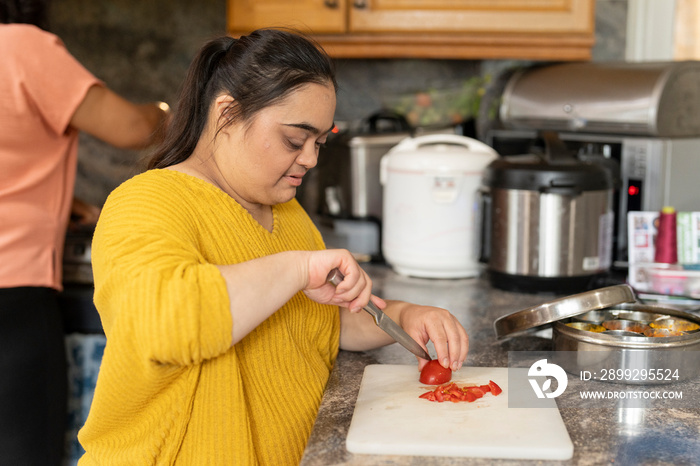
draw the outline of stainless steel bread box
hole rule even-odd
[[[700,61],[682,61],[678,62],[568,63],[537,66],[520,70],[510,78],[503,92],[500,119],[507,129],[528,129],[640,135],[663,137],[687,137],[700,135]]]
[[[553,359],[568,372],[577,376],[585,371],[605,376],[605,381],[635,385],[665,384],[695,379],[700,375],[700,318],[694,314],[667,307],[646,305],[638,302],[631,288],[627,285],[615,285],[561,298],[501,317],[494,322],[494,329],[498,340],[517,336],[552,325],[552,349],[561,355]],[[686,325],[682,330],[671,330],[673,325]]]

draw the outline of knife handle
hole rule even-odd
[[[334,268],[334,269],[330,271],[327,277],[326,281],[330,283],[335,286],[337,286],[344,280],[344,276],[341,271],[337,268]]]
[[[344,276],[338,268],[334,268],[328,275],[326,281],[337,287],[343,280]],[[376,324],[379,325],[380,317],[383,313],[371,300],[363,309],[371,315],[372,315],[374,319]]]

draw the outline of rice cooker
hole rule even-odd
[[[613,197],[616,181],[613,172],[600,164],[581,161],[551,132],[542,134],[547,152],[504,157],[495,160],[485,169],[483,187],[484,236],[482,261],[486,262],[491,285],[502,289],[529,292],[578,292],[590,289],[608,272],[612,261],[612,242],[614,222]]]
[[[490,147],[474,139],[454,134],[432,134],[403,139],[383,157],[380,164],[380,181],[383,187],[382,252],[386,261],[397,273],[407,276],[431,278],[463,278],[476,276],[480,273],[478,223],[480,218],[478,196],[483,171],[487,165],[497,158],[497,153]]]

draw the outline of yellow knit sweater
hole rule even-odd
[[[108,197],[96,230],[92,249],[96,304],[106,333],[107,343],[88,420],[78,436],[86,452],[79,465],[273,465],[298,464],[305,446],[339,345],[339,316],[337,307],[315,304],[301,292],[232,348],[232,322],[226,285],[215,264],[232,264],[291,249],[323,249],[322,237],[296,200],[274,207],[274,231],[268,232],[228,195],[202,180],[171,170],[151,170],[123,183]]]

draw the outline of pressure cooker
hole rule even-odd
[[[552,132],[543,132],[544,152],[498,158],[486,167],[482,181],[482,262],[486,263],[489,280],[496,288],[529,292],[579,292],[595,287],[596,281],[609,271],[612,260],[612,243],[614,223],[613,196],[616,181],[612,172],[603,165],[579,160]]]

